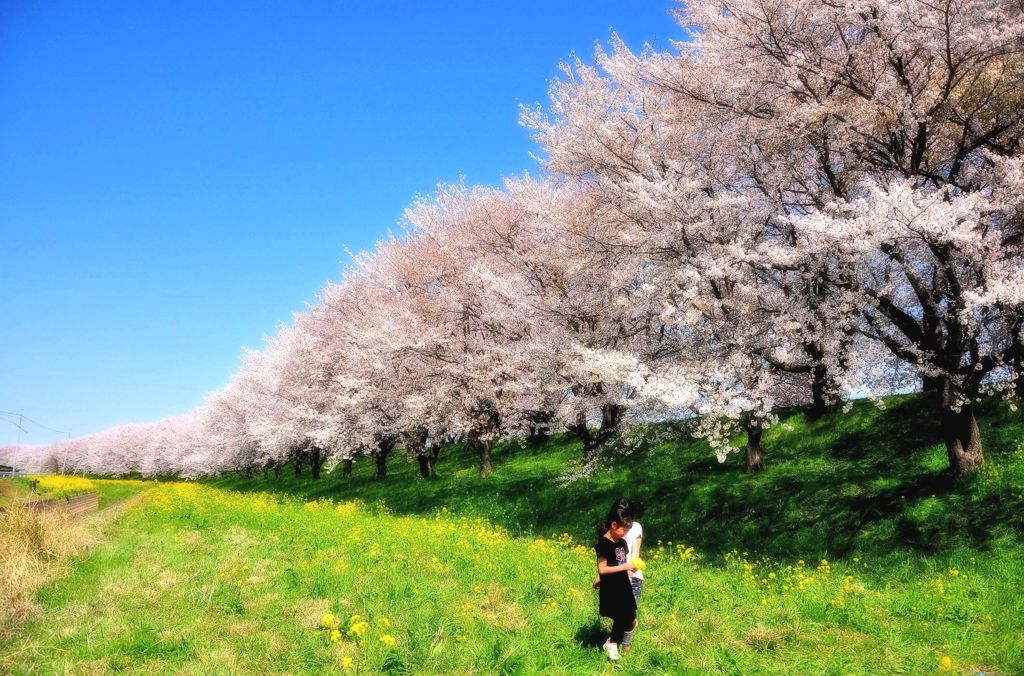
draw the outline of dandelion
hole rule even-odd
[[[939,661],[939,668],[944,671],[948,671],[952,670],[953,666],[953,661],[951,657],[945,654]]]

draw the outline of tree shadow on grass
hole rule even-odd
[[[235,490],[263,490],[289,494],[304,499],[359,499],[372,507],[379,503],[395,514],[428,515],[445,506],[454,513],[480,516],[517,534],[570,535],[584,544],[593,540],[593,526],[615,498],[626,494],[647,504],[644,524],[649,546],[661,542],[685,543],[712,557],[734,549],[772,556],[839,557],[854,552],[890,554],[898,550],[936,552],[966,545],[983,548],[1007,528],[1024,527],[1024,509],[1019,490],[977,481],[955,482],[943,468],[945,454],[931,408],[921,396],[888,399],[888,409],[880,410],[869,402],[857,402],[850,413],[833,413],[816,422],[807,422],[799,411],[782,420],[793,429],[778,426],[765,433],[766,471],[747,475],[738,454],[719,464],[705,441],[692,439],[683,424],[667,423],[629,455],[612,455],[591,478],[566,484],[557,480],[580,455],[578,443],[568,436],[555,437],[540,451],[513,443],[499,444],[494,453],[494,474],[482,479],[475,475],[475,456],[460,446],[445,448],[438,465],[439,476],[425,481],[418,476],[415,464],[395,455],[386,481],[374,481],[372,462],[356,462],[356,477],[346,480],[328,473],[318,482],[285,474],[280,481],[230,477],[213,483]],[[1009,452],[1024,435],[1024,421],[1005,407],[988,403],[982,421],[989,457],[1000,463],[1024,464]]]

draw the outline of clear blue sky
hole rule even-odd
[[[347,249],[366,249],[395,226],[406,204],[443,180],[490,184],[533,167],[529,134],[517,125],[519,103],[546,102],[546,90],[560,60],[575,52],[590,60],[595,42],[607,40],[613,27],[635,48],[647,41],[662,47],[681,34],[669,16],[670,0],[385,2],[51,1],[5,0],[0,9],[0,411],[22,412],[37,422],[80,436],[124,422],[153,420],[191,410],[236,371],[242,346],[254,347],[311,300],[327,280],[339,278]],[[30,424],[22,443],[45,443],[61,436]],[[18,430],[0,415],[0,444],[14,443]]]

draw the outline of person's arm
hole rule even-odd
[[[641,547],[643,539],[643,535],[637,537],[634,543],[635,552],[631,554],[632,558],[642,558],[641,553]]]
[[[611,574],[621,572],[632,572],[637,569],[630,563],[628,563],[616,566],[609,566],[606,557],[598,557],[598,571],[599,575]]]

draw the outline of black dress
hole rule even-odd
[[[615,618],[634,613],[636,608],[636,602],[630,581],[629,574],[625,571],[600,575],[599,600],[601,616]],[[625,539],[621,539],[616,543],[603,536],[598,539],[595,549],[598,558],[605,558],[608,566],[619,566],[628,562],[628,546]]]

